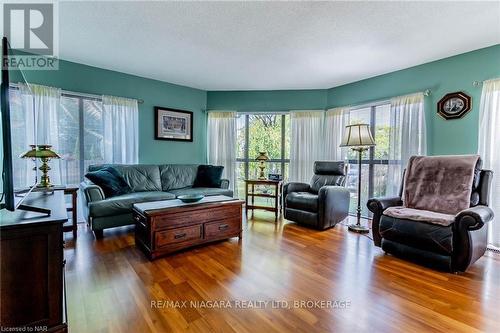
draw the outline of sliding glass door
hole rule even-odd
[[[237,118],[237,193],[240,198],[245,196],[244,179],[254,179],[258,177],[258,163],[255,159],[261,150],[267,152],[269,160],[266,164],[266,176],[270,173],[281,174],[286,182],[288,178],[289,152],[290,150],[290,118],[288,114],[269,113],[263,114],[256,113],[254,114],[239,114]]]

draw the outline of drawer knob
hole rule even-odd
[[[221,230],[225,230],[229,228],[229,225],[227,224],[220,224],[218,229]]]
[[[184,238],[186,235],[186,233],[182,233],[180,234],[176,234],[174,235],[174,239]]]

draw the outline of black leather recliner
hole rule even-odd
[[[289,220],[311,227],[322,230],[332,227],[347,217],[349,212],[349,202],[350,196],[348,191],[344,186],[346,180],[343,161],[337,162],[318,161],[314,163],[314,175],[309,185],[305,183],[291,182],[286,184],[283,189],[284,205],[284,217]]]
[[[390,207],[402,206],[402,184],[399,195],[394,197],[374,198],[368,200],[367,207],[373,213],[372,230],[374,244],[380,247],[386,252],[394,255],[435,269],[453,272],[464,271],[485,253],[487,242],[488,223],[493,219],[494,213],[488,206],[488,198],[493,174],[492,171],[479,169],[474,179],[470,207],[457,214],[453,223],[448,226],[433,224],[383,215],[384,210]]]

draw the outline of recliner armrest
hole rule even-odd
[[[372,198],[368,200],[367,204],[367,208],[373,213],[372,224],[372,235],[375,246],[381,246],[381,236],[379,232],[379,228],[380,218],[382,215],[384,210],[390,207],[399,206],[403,204],[402,200],[398,195],[393,197],[388,197]]]
[[[227,179],[221,179],[221,183],[220,188],[223,189],[228,189],[229,187],[230,181]]]
[[[464,210],[457,214],[455,218],[455,223],[457,223],[459,228],[464,228],[467,230],[477,230],[483,227],[484,224],[492,220],[494,216],[493,210],[487,206],[482,205],[478,205]]]
[[[391,207],[397,206],[401,206],[403,203],[401,198],[397,196],[393,196],[395,197],[385,197],[373,198],[369,199],[367,203],[367,207],[372,213],[382,215],[383,211],[388,208]]]
[[[84,181],[80,183],[80,188],[84,195],[84,197],[87,203],[103,200],[105,199],[105,196],[103,190],[97,185],[89,181]]]
[[[285,184],[283,188],[283,197],[286,197],[287,194],[294,192],[308,192],[310,189],[310,185],[306,183],[294,182],[290,182],[286,184]]]
[[[339,186],[322,186],[318,193],[319,215],[319,221],[320,225],[318,225],[319,229],[324,229],[335,226],[335,225],[343,220],[348,216],[349,212],[350,193],[345,187]]]

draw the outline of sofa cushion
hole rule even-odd
[[[453,250],[453,236],[452,225],[448,226],[443,226],[424,222],[395,218],[390,216],[382,215],[379,224],[379,232],[382,238],[411,247],[417,248],[424,251],[433,252],[446,255],[450,255]]]
[[[134,203],[174,199],[175,195],[171,193],[158,191],[144,191],[140,192],[130,193],[95,202],[91,202],[89,205],[89,216],[94,217],[110,216],[115,215],[130,213],[132,212],[132,207]]]
[[[101,165],[95,165],[89,166],[89,171],[100,169],[111,166],[115,168],[124,178],[131,188],[133,192],[152,191],[162,191],[160,173],[158,165],[150,165],[140,164],[136,165],[114,164],[105,164]]]
[[[308,192],[291,192],[286,197],[286,206],[298,210],[302,210],[311,212],[316,213],[318,210],[318,195]]]
[[[224,167],[223,166],[203,165],[199,165],[195,181],[194,182],[193,187],[215,187],[220,188],[221,184],[222,175]]]
[[[199,187],[197,188],[187,188],[172,190],[169,191],[169,193],[175,194],[176,197],[180,195],[186,195],[201,194],[207,196],[220,195],[224,195],[232,197],[233,195],[233,191],[228,189],[216,188],[207,188]]]
[[[198,165],[186,165],[167,164],[159,166],[161,182],[163,191],[168,191],[174,189],[179,189],[193,186],[197,173]]]
[[[101,187],[104,193],[106,198],[126,194],[131,192],[131,188],[120,173],[116,171],[113,167],[109,167],[94,171],[89,172],[84,176],[95,184]]]

